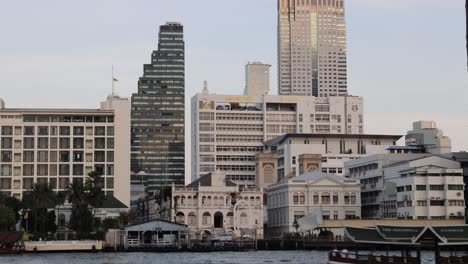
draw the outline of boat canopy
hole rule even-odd
[[[446,226],[394,226],[378,225],[374,228],[345,227],[345,233],[348,238],[355,243],[374,244],[412,245],[420,245],[421,243],[432,242],[436,242],[440,245],[468,245],[468,225]]]

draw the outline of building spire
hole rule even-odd
[[[202,93],[205,94],[209,94],[208,88],[208,84],[207,80],[204,80],[203,85],[203,89]]]

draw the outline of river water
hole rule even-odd
[[[328,251],[254,251],[252,252],[224,252],[202,253],[42,253],[34,254],[30,253],[18,255],[0,255],[0,263],[3,264],[145,264],[149,263],[154,264],[179,264],[232,263],[288,263],[327,264],[328,256]],[[423,263],[434,263],[431,261],[423,261]],[[430,254],[426,252],[426,256],[430,259]]]

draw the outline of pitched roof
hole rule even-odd
[[[129,208],[115,197],[110,195],[106,195],[103,200],[101,205],[100,208],[113,209],[120,208],[122,209]]]
[[[268,145],[268,146],[280,144],[289,138],[354,138],[358,139],[361,138],[384,139],[389,139],[398,140],[404,136],[400,135],[390,135],[368,134],[322,134],[302,133],[288,133],[264,142],[264,145]]]

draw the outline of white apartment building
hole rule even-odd
[[[267,95],[270,90],[270,69],[271,65],[267,64],[264,64],[260,62],[255,62],[249,63],[245,66],[245,78],[246,84],[244,92],[244,95],[250,96],[254,96]]]
[[[283,233],[297,232],[297,220],[305,216],[312,214],[321,214],[323,219],[353,219],[360,218],[361,214],[360,193],[360,185],[359,180],[351,179],[336,175],[319,172],[310,172],[297,177],[283,180],[274,185],[270,186],[267,190],[268,236],[273,237],[280,237]]]
[[[280,180],[286,177],[294,177],[302,174],[307,171],[320,170],[325,173],[344,175],[344,162],[373,154],[386,153],[388,147],[396,145],[396,142],[403,136],[399,135],[383,135],[361,134],[317,134],[303,133],[301,134],[286,134],[265,142],[265,152],[275,152],[278,160],[277,165],[277,179]],[[312,160],[304,155],[311,155],[309,154],[318,155],[318,160],[314,166]],[[308,162],[309,165],[302,164]],[[301,165],[306,167],[301,169]],[[315,168],[311,168],[312,164]]]
[[[206,88],[203,93],[199,93],[192,98],[192,151],[192,178],[196,179],[202,175],[217,170],[225,172],[228,179],[241,183],[253,184],[255,180],[255,155],[263,150],[263,142],[287,133],[347,134],[362,134],[364,129],[363,112],[363,98],[354,96],[321,98],[309,96],[278,96],[274,95],[254,96],[238,96],[209,94]]]
[[[176,222],[188,225],[191,239],[219,239],[220,237],[228,235],[238,239],[243,234],[250,233],[259,238],[263,238],[263,192],[257,188],[241,188],[232,182],[226,179],[224,173],[218,172],[213,172],[202,177],[183,188],[173,186],[172,191],[173,206],[172,215]],[[249,230],[251,232],[243,232]]]
[[[375,155],[351,161],[345,163],[347,177],[361,180],[362,187],[361,196],[363,218],[393,218],[416,219],[448,219],[464,217],[464,199],[463,195],[464,185],[462,171],[459,163],[448,158],[430,154],[395,154]]]
[[[279,82],[278,93],[284,95],[311,95],[320,97],[333,96],[347,96],[347,57],[345,11],[345,0],[278,0],[278,78]]]
[[[103,189],[107,195],[112,195],[128,207],[130,203],[130,100],[111,95],[106,101],[102,102],[99,109],[47,109],[25,108],[6,108],[4,102],[0,102],[0,125],[1,129],[0,164],[0,192],[22,199],[24,193],[30,190],[35,183],[50,183],[56,191],[65,191],[72,182],[85,180],[89,172],[96,171],[102,175],[103,183]]]

